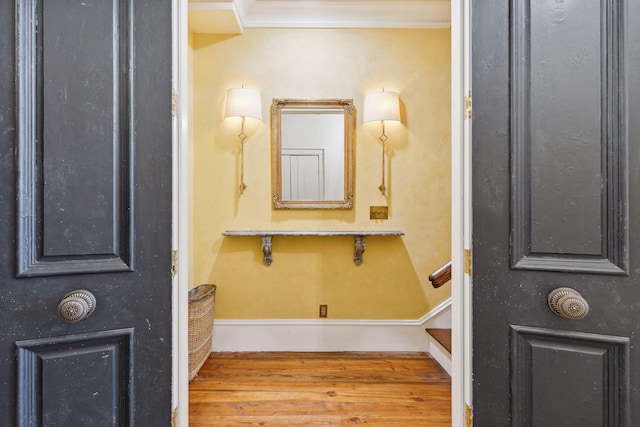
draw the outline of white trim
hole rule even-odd
[[[450,26],[450,0],[377,1],[355,0],[339,2],[332,0],[298,1],[267,0],[255,1],[242,0],[226,1],[211,1],[193,0],[189,3],[191,9],[197,13],[209,14],[212,23],[207,26],[203,19],[198,21],[197,28],[205,28],[204,32],[232,32],[235,25],[239,28],[238,33],[242,33],[242,28],[254,27],[265,28],[441,28]]]
[[[179,145],[179,133],[178,118],[173,116],[172,123],[172,234],[172,238],[171,249],[174,250],[177,246],[178,237],[177,226],[177,215],[179,203],[177,196],[178,174],[178,170],[176,159],[176,155]],[[179,318],[177,310],[172,309],[172,383],[172,402],[171,411],[176,411],[179,405],[179,398],[178,394],[179,386]],[[179,42],[179,14],[178,10],[180,6],[180,0],[172,0],[172,82],[172,88],[177,87],[179,56],[180,51]],[[177,278],[172,278],[172,307],[178,306],[178,294],[177,290],[178,284]]]
[[[462,280],[464,266],[463,187],[464,178],[463,169],[463,153],[462,144],[464,108],[463,76],[462,72],[463,60],[462,36],[463,16],[461,0],[452,0],[451,7],[451,84],[452,88],[451,123],[451,183],[451,200],[452,256],[452,349],[452,426],[464,426],[464,391],[463,384],[460,379],[463,368],[461,331],[464,324]]]
[[[425,328],[429,327],[434,328],[450,328],[452,324],[451,321],[451,314],[452,298],[450,297],[442,302],[428,313],[423,316],[417,321],[420,327]]]
[[[356,351],[361,352],[428,352],[451,375],[451,356],[435,339],[425,332],[425,327],[446,327],[450,322],[450,304],[440,308],[437,314],[433,312],[417,320],[318,320],[296,319],[255,319],[215,320],[212,344],[212,352],[273,352],[277,351],[304,352]]]
[[[215,2],[198,3],[188,2],[189,17],[188,21],[190,30],[195,33],[232,34],[243,34],[243,26],[237,9],[235,3]]]
[[[452,329],[452,298],[450,297],[431,311],[431,312],[424,316],[419,320],[420,324],[420,329],[424,331],[427,328]],[[431,335],[427,334],[429,349],[428,351],[432,356],[446,371],[450,375],[452,375],[452,355],[436,340]]]
[[[452,371],[451,356],[441,345],[422,328],[415,325],[415,322],[400,322],[360,321],[348,322],[342,321],[326,322],[295,320],[254,320],[250,321],[236,320],[215,320],[212,352],[274,352],[278,351],[297,352],[344,352],[348,351],[367,352],[427,352],[451,375]]]
[[[473,331],[472,327],[473,309],[472,292],[473,294],[472,276],[464,273],[462,290],[464,304],[463,311],[464,323],[462,330],[464,367],[459,380],[464,383],[464,397],[465,405],[473,408],[472,386],[473,382],[472,370],[473,346]],[[464,248],[472,249],[472,218],[473,214],[472,201],[472,153],[471,149],[472,139],[472,120],[465,120],[463,131],[463,168],[464,172],[463,193],[464,204],[463,209],[464,228],[463,232],[464,238]],[[463,92],[472,93],[471,74],[472,65],[471,58],[471,0],[461,0],[463,5],[462,47],[463,51]]]
[[[177,411],[174,427],[188,427],[188,380],[189,376],[188,365],[188,341],[189,235],[189,178],[188,149],[189,145],[188,122],[189,117],[188,52],[188,0],[173,0],[173,14],[172,18],[173,32],[173,67],[173,87],[176,92],[176,115],[174,121],[172,172],[172,191],[173,196],[172,217],[172,249],[178,251],[178,273],[173,281],[172,304],[173,330],[172,328],[173,358],[173,410]]]
[[[216,320],[214,324],[213,351],[234,352],[257,351],[319,352],[340,351],[386,351],[390,352],[429,351],[426,333],[413,322],[395,321],[325,321],[292,319],[290,320]]]
[[[385,2],[375,1],[278,1],[265,0],[254,3],[245,14],[243,23],[245,27],[325,28],[412,28],[445,27],[450,26],[450,14],[449,1],[389,1]]]
[[[223,319],[214,321],[214,329],[212,350],[229,352],[256,351],[385,351],[393,352],[412,351],[429,351],[429,342],[425,327],[448,327],[450,323],[450,299],[438,306],[428,314],[416,320],[344,320],[300,319]]]
[[[451,371],[452,379],[452,426],[465,426],[465,405],[472,406],[471,393],[472,388],[471,339],[472,335],[471,322],[471,277],[464,273],[465,263],[465,249],[471,249],[471,215],[472,211],[470,183],[471,177],[470,136],[470,120],[465,120],[464,101],[465,95],[470,92],[470,24],[469,20],[470,6],[469,0],[451,0],[451,71],[452,79],[451,142],[452,200],[451,204],[452,220],[452,357]]]
[[[435,359],[446,372],[450,375],[452,374],[452,357],[450,353],[434,338],[431,335],[427,334],[428,339],[429,343],[429,352],[431,356]]]

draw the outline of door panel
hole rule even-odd
[[[129,270],[131,246],[131,129],[132,95],[130,91],[133,52],[129,42],[132,26],[129,1],[97,1],[88,5],[73,0],[46,2],[23,0],[17,3],[18,115],[17,119],[18,209],[19,276],[27,276]]]
[[[511,22],[511,139],[513,180],[512,185],[512,235],[514,240],[512,262],[514,268],[623,274],[627,264],[626,213],[626,187],[627,177],[626,158],[627,140],[625,130],[624,80],[621,66],[624,62],[624,53],[621,48],[623,24],[620,3],[598,0],[579,2],[556,2],[519,0],[513,3]]]
[[[133,382],[133,368],[130,355],[134,329],[125,329],[17,342],[19,374],[18,387],[20,397],[19,420],[30,420],[26,425],[55,425],[64,426],[75,425],[108,426],[131,425],[132,421],[130,408],[132,407],[130,386]]]
[[[171,1],[117,0],[0,0],[0,146],[0,394],[0,426],[104,425],[171,425],[171,45]],[[64,322],[57,314],[57,304],[68,292],[84,288],[96,296],[96,308],[88,318],[75,322]]]
[[[517,326],[511,326],[511,368],[513,397],[512,404],[513,425],[525,427],[532,426],[620,426],[628,413],[629,377],[628,367],[630,341],[626,338]]]
[[[640,246],[640,197],[629,189],[640,180],[639,77],[640,5],[636,2],[605,0],[555,0],[499,2],[480,0],[473,2],[472,24],[473,102],[473,386],[474,426],[628,426],[640,417],[640,377],[631,373],[640,369],[637,338],[640,334],[640,261],[637,250]],[[548,307],[547,296],[558,287],[574,288],[588,302],[590,311],[583,320],[570,320],[557,315]]]

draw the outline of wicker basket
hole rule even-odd
[[[188,326],[188,353],[189,381],[193,380],[211,352],[214,315],[214,309],[216,285],[210,284],[203,284],[189,291],[188,315],[189,319]]]

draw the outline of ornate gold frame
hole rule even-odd
[[[274,99],[271,108],[271,124],[272,156],[271,168],[272,180],[272,197],[274,209],[349,209],[353,208],[354,192],[353,184],[354,170],[354,133],[355,129],[354,118],[355,120],[353,99]],[[344,113],[344,198],[340,200],[299,201],[291,200],[282,200],[282,178],[281,174],[282,168],[281,154],[282,148],[281,136],[282,110],[288,108],[300,110],[306,108],[311,110],[326,109],[342,109]]]

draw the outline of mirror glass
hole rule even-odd
[[[309,100],[275,99],[272,105],[272,168],[273,208],[327,208],[350,209],[353,204],[353,142],[354,120],[352,100]]]

